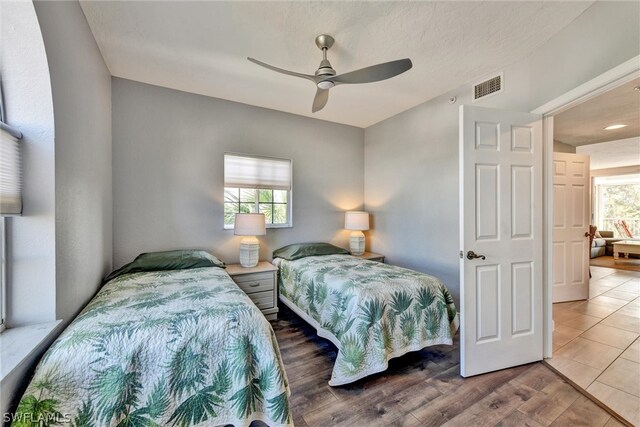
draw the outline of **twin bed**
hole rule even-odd
[[[152,426],[159,425],[222,425],[247,426],[254,420],[260,420],[271,426],[293,426],[288,399],[290,392],[275,335],[268,321],[225,271],[223,263],[203,251],[174,251],[165,253],[144,254],[111,275],[95,297],[46,352],[17,409],[17,417],[69,421],[76,425]],[[349,256],[344,250],[326,244],[305,244],[286,247],[274,253],[274,263],[279,269],[280,300],[317,329],[319,335],[332,341],[339,349],[330,384],[335,387],[387,369],[389,359],[432,345],[450,344],[457,325],[456,311],[450,293],[438,279],[418,272]]]
[[[48,350],[36,369],[35,375],[18,406],[17,419],[25,420],[24,425],[32,425],[31,420],[55,420],[77,426],[161,426],[222,425],[247,426],[254,420],[261,420],[270,426],[292,426],[288,397],[290,393],[276,338],[268,321],[225,271],[222,263],[205,253],[175,251],[168,254],[147,254],[115,273],[88,305]]]
[[[305,244],[301,245],[291,245],[274,252],[274,265],[279,267],[279,284],[280,300],[316,329],[319,336],[329,339],[339,350],[329,384],[335,386],[347,384],[372,374],[386,370],[390,359],[433,345],[453,343],[452,338],[458,326],[458,319],[452,296],[442,282],[437,278],[411,270],[350,256],[342,249],[326,244]]]

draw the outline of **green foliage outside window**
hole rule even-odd
[[[258,189],[247,189],[233,188],[225,187],[224,210],[224,224],[227,228],[233,226],[236,213],[254,213],[259,212],[265,214],[265,221],[267,225],[287,225],[289,222],[288,192],[284,190]]]
[[[620,220],[624,220],[633,236],[640,236],[640,184],[602,184],[598,186],[600,197],[600,211],[599,216],[600,220],[599,229],[614,231],[615,236],[619,236],[614,223]]]

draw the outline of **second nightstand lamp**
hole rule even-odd
[[[234,235],[245,236],[241,241],[240,246],[240,263],[242,267],[254,267],[258,264],[259,258],[259,241],[255,236],[266,234],[265,217],[263,213],[237,213],[235,217],[234,231]]]
[[[350,238],[350,253],[353,255],[362,255],[365,251],[365,237],[363,231],[369,230],[369,215],[367,212],[359,211],[349,211],[345,213],[345,229],[352,230]]]

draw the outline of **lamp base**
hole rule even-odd
[[[259,240],[255,237],[246,237],[241,240],[240,247],[240,257],[239,255],[240,265],[243,267],[249,268],[257,266],[259,259]]]
[[[365,237],[363,231],[353,231],[350,236],[350,254],[358,256],[363,255],[365,251]]]

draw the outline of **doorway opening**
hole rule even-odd
[[[548,113],[544,118],[546,136],[548,192],[547,253],[548,302],[553,303],[551,312],[551,348],[546,350],[547,363],[594,398],[634,425],[640,424],[640,243],[640,79],[636,70],[632,75],[611,82],[606,89]]]

